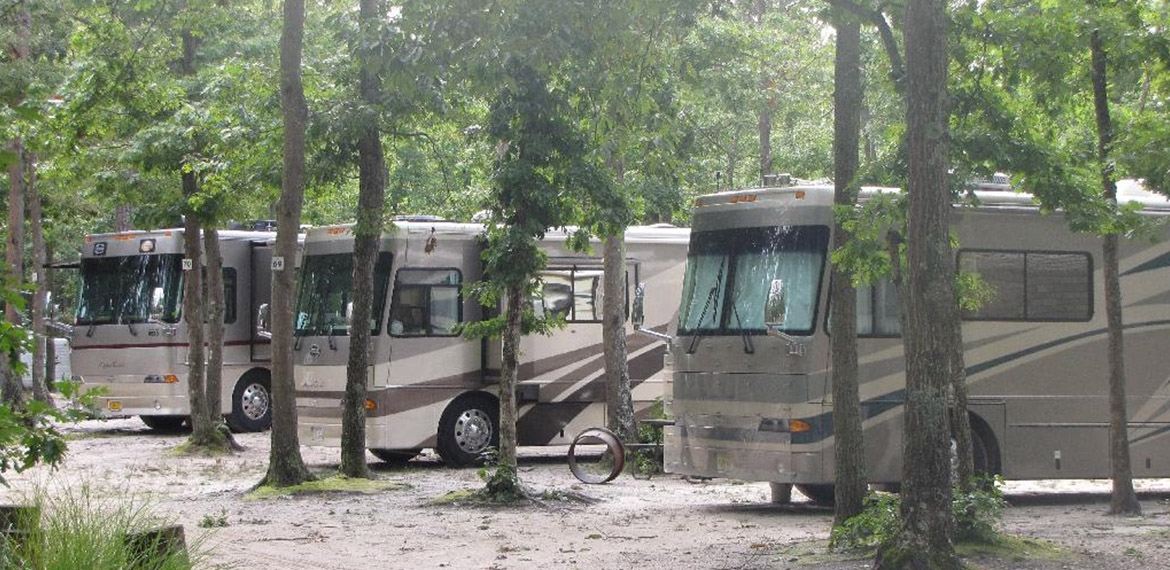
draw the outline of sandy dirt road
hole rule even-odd
[[[248,501],[244,495],[262,476],[267,464],[268,434],[239,435],[246,452],[219,458],[176,457],[167,453],[186,436],[151,433],[136,419],[85,422],[70,429],[70,457],[56,473],[42,468],[12,477],[0,500],[15,502],[38,486],[50,490],[86,484],[102,495],[122,494],[150,501],[156,514],[184,525],[190,537],[201,537],[212,552],[207,568],[358,570],[412,568],[505,569],[536,568],[625,569],[708,569],[795,568],[818,562],[816,558],[793,552],[791,545],[826,539],[832,511],[800,501],[784,507],[769,505],[767,484],[721,480],[693,483],[666,474],[646,481],[625,475],[606,485],[582,485],[570,475],[562,450],[525,450],[520,467],[522,479],[537,490],[572,490],[596,499],[594,504],[554,501],[524,508],[475,508],[430,502],[448,492],[479,487],[476,469],[446,469],[429,453],[397,469],[370,460],[378,478],[406,484],[408,488],[369,495],[341,494]],[[1009,532],[1059,542],[1075,554],[1066,559],[1033,564],[981,565],[986,568],[1170,568],[1170,480],[1140,480],[1146,517],[1138,519],[1105,518],[1108,482],[1069,481],[1013,483],[1006,489],[1014,505],[1004,516]],[[329,448],[303,447],[303,455],[312,468],[324,473],[336,469],[337,451]],[[821,562],[817,568],[866,568],[865,561]],[[210,530],[198,527],[204,518],[225,519],[227,526]]]

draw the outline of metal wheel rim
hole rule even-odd
[[[261,383],[253,383],[245,387],[241,399],[241,409],[246,418],[253,420],[258,420],[264,417],[268,410],[270,404],[268,391]]]
[[[493,429],[491,418],[483,410],[475,409],[469,409],[464,411],[456,418],[454,433],[455,442],[462,451],[471,454],[477,454],[487,449],[492,439]]]

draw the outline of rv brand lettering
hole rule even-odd
[[[113,368],[125,368],[125,363],[121,361],[113,360],[108,361],[99,361],[99,367],[104,369]]]

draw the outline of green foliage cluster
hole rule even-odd
[[[1002,479],[998,477],[983,476],[978,478],[970,491],[964,492],[956,487],[953,494],[952,508],[956,522],[956,541],[962,543],[993,544],[1001,539],[999,528],[1006,502],[1002,494]],[[851,552],[859,551],[870,552],[893,537],[900,523],[901,499],[899,495],[891,493],[875,492],[866,497],[864,511],[831,530],[830,547],[834,551]]]
[[[167,526],[166,522],[155,516],[149,504],[132,496],[120,495],[102,498],[87,485],[79,488],[62,488],[51,494],[44,490],[37,490],[29,501],[29,508],[21,512],[21,520],[12,521],[22,532],[0,535],[0,567],[21,570],[71,570],[82,568],[93,570],[124,570],[128,568],[150,568],[156,570],[190,570],[206,558],[202,541],[197,539],[186,543],[186,549],[170,548],[162,536],[139,543],[135,549],[128,548],[128,539],[143,532]]]
[[[637,440],[642,446],[632,451],[627,459],[627,463],[635,476],[649,477],[663,472],[663,426],[647,423],[639,423],[637,429]],[[648,411],[648,418],[653,419],[663,419],[667,417],[664,410],[663,399],[660,397],[655,399]]]
[[[55,385],[61,397],[70,404],[62,409],[50,403],[33,400],[20,407],[15,407],[7,403],[0,404],[0,484],[8,485],[3,474],[9,471],[20,472],[43,463],[55,468],[63,459],[66,449],[65,439],[58,427],[62,424],[87,419],[97,391],[82,394],[78,383],[64,381]],[[30,349],[31,340],[27,329],[0,319],[0,351],[8,360],[15,374],[23,374],[25,367],[20,360],[20,352]],[[23,308],[23,298],[11,288],[0,286],[0,296],[7,303]]]

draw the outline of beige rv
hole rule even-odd
[[[86,235],[79,264],[80,282],[76,315],[71,333],[72,371],[84,389],[102,387],[105,391],[96,401],[105,416],[139,416],[150,428],[172,429],[181,425],[190,414],[187,380],[187,329],[181,317],[183,277],[190,269],[184,256],[184,229],[177,229]],[[257,335],[254,320],[258,307],[270,298],[273,232],[220,231],[220,245],[224,261],[225,317],[222,405],[228,424],[238,431],[266,430],[271,422],[270,391],[270,341]]]
[[[675,421],[665,432],[666,469],[673,473],[795,484],[815,500],[831,500],[834,471],[828,297],[833,187],[811,185],[754,189],[703,196],[696,203],[677,334],[670,342],[673,371],[668,408]],[[964,313],[963,336],[977,468],[1013,479],[1109,477],[1107,341],[1099,237],[1071,232],[1063,214],[1043,215],[1029,197],[991,184],[976,193],[979,205],[953,208],[951,227],[961,243],[955,254],[959,270],[977,273],[995,294],[976,311]],[[1133,472],[1136,477],[1170,476],[1170,243],[1165,229],[1158,240],[1124,240],[1121,258],[1128,406]],[[897,483],[901,475],[905,370],[896,294],[888,282],[858,290],[859,374],[869,476],[874,483]],[[1160,219],[1170,214],[1170,202],[1132,187],[1120,199],[1141,201],[1145,215]],[[780,334],[766,335],[765,307],[778,280],[783,287]],[[662,302],[651,292],[646,304]],[[864,198],[883,189],[864,189]]]
[[[498,340],[468,340],[457,333],[456,325],[483,319],[485,308],[465,291],[467,286],[481,280],[482,225],[436,221],[399,221],[382,236],[375,273],[366,434],[368,447],[380,460],[407,461],[425,448],[434,448],[449,465],[467,465],[479,462],[484,451],[498,443],[498,405],[496,393],[501,355]],[[565,248],[566,233],[553,231],[541,242],[549,263],[541,277],[540,293],[532,300],[537,313],[562,315],[567,325],[548,336],[524,335],[517,390],[519,445],[568,444],[583,428],[605,424],[601,322],[602,298],[602,261],[598,254],[575,253]],[[299,431],[302,444],[340,446],[342,402],[346,378],[353,244],[352,225],[314,228],[308,232],[297,302],[294,351]],[[648,325],[663,332],[674,322],[688,239],[688,230],[670,227],[631,227],[626,235],[628,283],[646,282],[664,301],[648,304]],[[663,346],[627,327],[627,341],[636,412],[642,414],[664,392],[658,372],[663,364]]]

